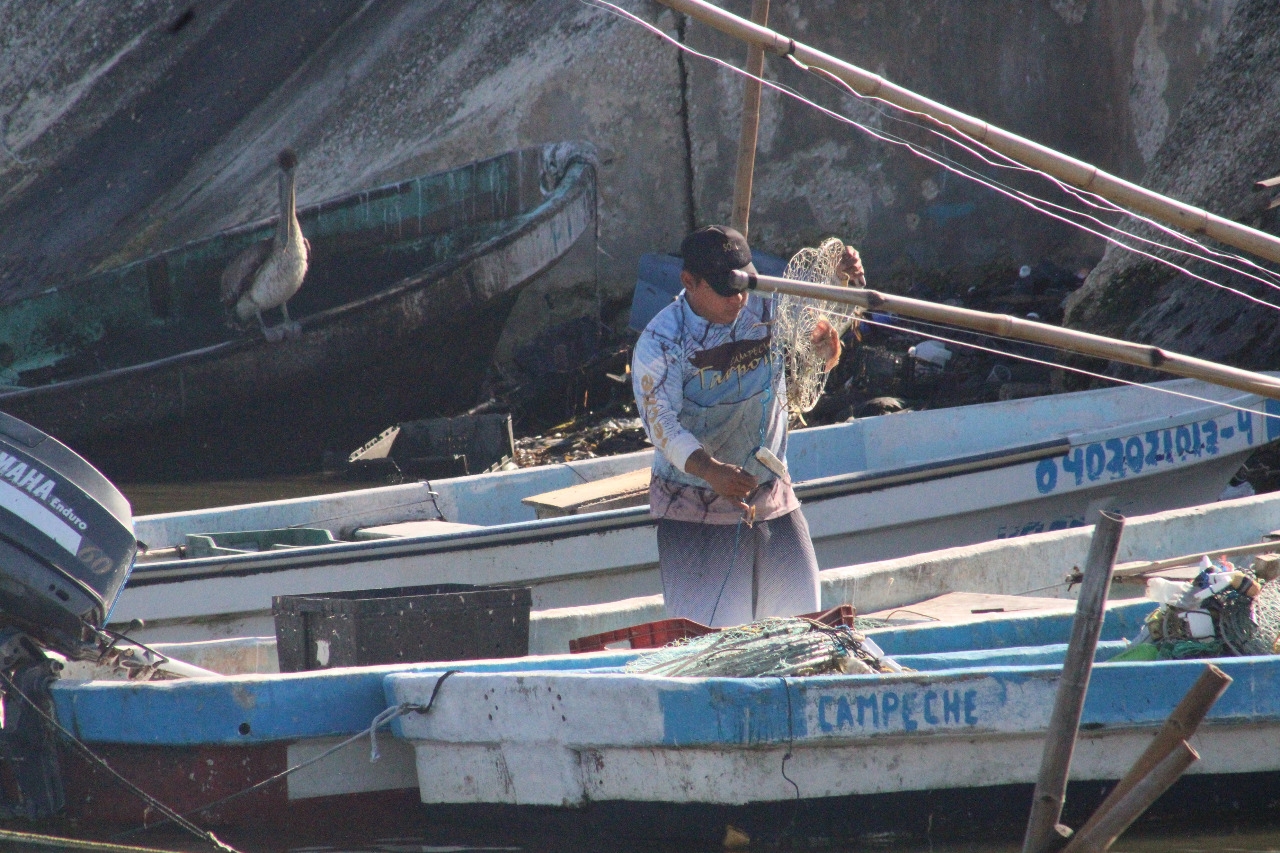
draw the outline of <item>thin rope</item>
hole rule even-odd
[[[1060,582],[1037,588],[1025,590],[1013,594],[1017,596],[1026,595],[1037,592],[1040,592],[1064,586],[1070,586],[1070,581],[1060,581]]]
[[[893,107],[892,113],[878,106],[871,107],[882,117],[925,131],[959,147],[988,166],[1036,175],[1048,181],[1061,191],[1089,207],[1123,215],[1156,229],[1181,242],[1194,246],[1204,254],[1159,243],[1087,214],[1034,196],[973,171],[971,167],[935,151],[936,156],[971,174],[975,181],[991,181],[1011,191],[1062,210],[1070,214],[1085,217],[1104,227],[1129,237],[1203,261],[1252,279],[1272,288],[1280,289],[1280,275],[1244,256],[1218,250],[1153,218],[1125,208],[1095,193],[1075,187],[1047,173],[1024,165],[953,126],[929,116],[899,108],[876,96],[860,94],[844,81],[824,69],[808,66],[789,56],[797,66],[813,73],[830,85],[861,100]],[[1256,270],[1259,275],[1213,259],[1228,258]],[[912,121],[899,116],[899,111],[919,117],[922,121]],[[953,136],[938,131],[939,126],[946,128]],[[910,146],[910,141],[894,136],[901,143]]]
[[[19,688],[7,672],[0,671],[0,677],[11,691],[18,696],[33,710],[48,723],[93,763],[105,770],[129,791],[183,829],[204,841],[208,842],[226,853],[240,853],[219,839],[210,831],[203,830],[120,774],[85,744],[48,714]]]
[[[788,678],[779,675],[787,700],[788,747],[782,758],[781,765],[781,774],[786,781],[791,784],[795,791],[795,799],[798,803],[801,798],[801,793],[797,783],[787,775],[786,766],[788,761],[793,757],[794,739],[794,728],[792,702]]]
[[[1019,204],[1058,221],[1096,236],[1111,244],[1169,267],[1193,279],[1234,294],[1258,305],[1280,311],[1279,306],[1196,273],[1172,261],[1122,242],[1108,233],[1091,228],[1039,205],[1055,206],[1051,203],[1018,191],[1003,188],[999,183],[953,166],[942,157],[931,151],[882,131],[876,130],[812,101],[787,87],[751,74],[725,61],[698,51],[669,36],[651,24],[605,0],[580,0],[580,2],[612,13],[644,28],[683,51],[721,66],[736,74],[759,81],[762,85],[807,105],[878,140],[901,147],[953,174],[975,182]],[[1189,254],[1181,250],[1131,234],[1116,226],[1106,225],[1107,230],[1121,233],[1140,241],[1150,242],[1174,253]],[[1020,168],[1058,183],[1053,177],[1020,164]],[[1140,220],[1140,215],[1116,206],[1117,210]],[[937,122],[963,137],[962,132],[942,122]],[[789,57],[801,67],[810,69],[793,57]],[[1180,238],[1196,245],[1200,244],[1184,236]],[[1257,278],[1248,273],[1236,270],[1241,275]],[[1214,261],[1198,256],[1194,256],[1209,263]],[[1076,215],[1085,216],[1082,212],[1072,212]],[[921,115],[905,109],[908,114]]]
[[[1059,369],[1122,385],[1154,391],[1233,410],[1255,414],[1264,418],[1280,418],[1280,415],[1231,403],[1159,386],[1133,381],[1027,355],[1018,354],[929,332],[922,331],[899,325],[874,320],[865,315],[858,318],[859,322],[890,329],[925,338],[931,338],[958,346],[979,350],[1004,357]],[[1041,347],[1068,352],[1045,344],[1036,344]],[[1006,340],[997,336],[983,334],[985,337]],[[924,323],[937,328],[945,328],[934,324]]]
[[[1280,290],[1280,285],[1248,272],[1185,249],[1167,245],[1103,221],[1083,211],[1078,211],[1019,190],[976,172],[944,155],[883,131],[877,131],[805,99],[797,94],[791,95],[885,142],[902,147],[952,173],[970,180],[1046,216],[1105,240],[1114,245],[1172,268],[1195,280],[1229,292],[1255,303],[1279,310],[1279,306],[1194,272],[1172,261],[1123,242],[1097,229],[1069,219],[1067,215],[1085,218],[1112,232],[1143,243],[1205,262],[1259,282],[1268,287]],[[1088,203],[1069,187],[1046,173],[1019,164],[1020,170],[1052,180],[1061,189],[1084,203]],[[861,97],[852,87],[825,71],[805,65],[792,57],[792,61],[803,69],[829,77],[842,85],[854,96]],[[942,136],[992,166],[1001,167],[949,137]],[[1140,215],[1112,203],[1114,211],[1140,219]],[[952,126],[940,123],[966,140],[978,142]],[[1208,251],[1202,244],[1184,236],[1184,240]],[[778,91],[791,91],[779,86]],[[907,111],[911,115],[927,116]]]
[[[326,758],[366,736],[370,738],[371,749],[370,762],[376,762],[380,757],[376,743],[376,730],[396,719],[411,713],[426,714],[431,708],[444,681],[459,670],[446,670],[435,683],[427,704],[403,703],[389,707],[374,717],[369,727],[331,747],[318,755],[297,764],[237,792],[194,809],[183,815],[177,815],[176,819],[185,820],[187,816],[196,815],[262,789]],[[163,820],[156,823],[135,828],[118,834],[115,838],[128,837],[164,824]],[[170,821],[176,818],[165,815]]]

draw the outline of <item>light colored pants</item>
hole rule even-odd
[[[660,567],[666,611],[669,617],[683,617],[714,627],[739,625],[770,616],[789,616],[815,612],[820,606],[818,567],[807,523],[800,509],[784,516],[755,524],[717,525],[659,519],[657,531]]]

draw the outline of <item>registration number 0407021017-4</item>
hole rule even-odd
[[[1086,481],[1115,480],[1161,466],[1179,464],[1196,457],[1217,455],[1225,442],[1245,438],[1245,447],[1255,444],[1253,411],[1237,411],[1234,416],[1208,420],[1144,433],[1123,438],[1113,438],[1073,448],[1065,456],[1040,460],[1035,473],[1038,492],[1048,494],[1061,487],[1082,486]]]

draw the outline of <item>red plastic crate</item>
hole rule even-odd
[[[582,653],[609,650],[658,648],[676,640],[702,636],[722,630],[706,626],[689,619],[677,617],[656,621],[570,640],[570,653]],[[844,604],[821,612],[806,614],[802,617],[828,625],[854,627],[856,611],[852,605]]]

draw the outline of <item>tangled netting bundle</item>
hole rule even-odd
[[[853,322],[853,313],[849,306],[834,302],[777,294],[774,298],[774,316],[772,336],[772,352],[775,362],[784,365],[789,409],[797,415],[813,410],[822,392],[826,381],[825,359],[813,350],[812,334],[818,323],[825,319],[841,336]],[[835,272],[846,248],[838,238],[827,238],[818,248],[802,248],[790,260],[783,274],[784,278],[811,283],[840,285]]]
[[[1222,595],[1222,605],[1217,621],[1218,633],[1223,642],[1238,655],[1261,655],[1274,653],[1277,641],[1280,637],[1280,582],[1263,582],[1261,591],[1254,599],[1233,589]]]
[[[835,673],[851,674],[902,671],[901,667],[885,656],[874,643],[848,627],[831,627],[805,618],[790,617],[767,619],[695,638],[680,640],[634,660],[626,666],[627,672],[669,676],[706,677],[729,677],[802,676]]]
[[[1236,570],[1228,565],[1227,570],[1212,575],[1207,567],[1200,577],[1190,583],[1173,583],[1159,578],[1149,581],[1148,596],[1164,602],[1147,617],[1139,637],[1119,658],[1124,659],[1176,659],[1233,655],[1265,655],[1277,653],[1280,642],[1280,580],[1260,580],[1251,570]],[[1205,579],[1232,579],[1231,584],[1222,583],[1220,588],[1206,588]]]

